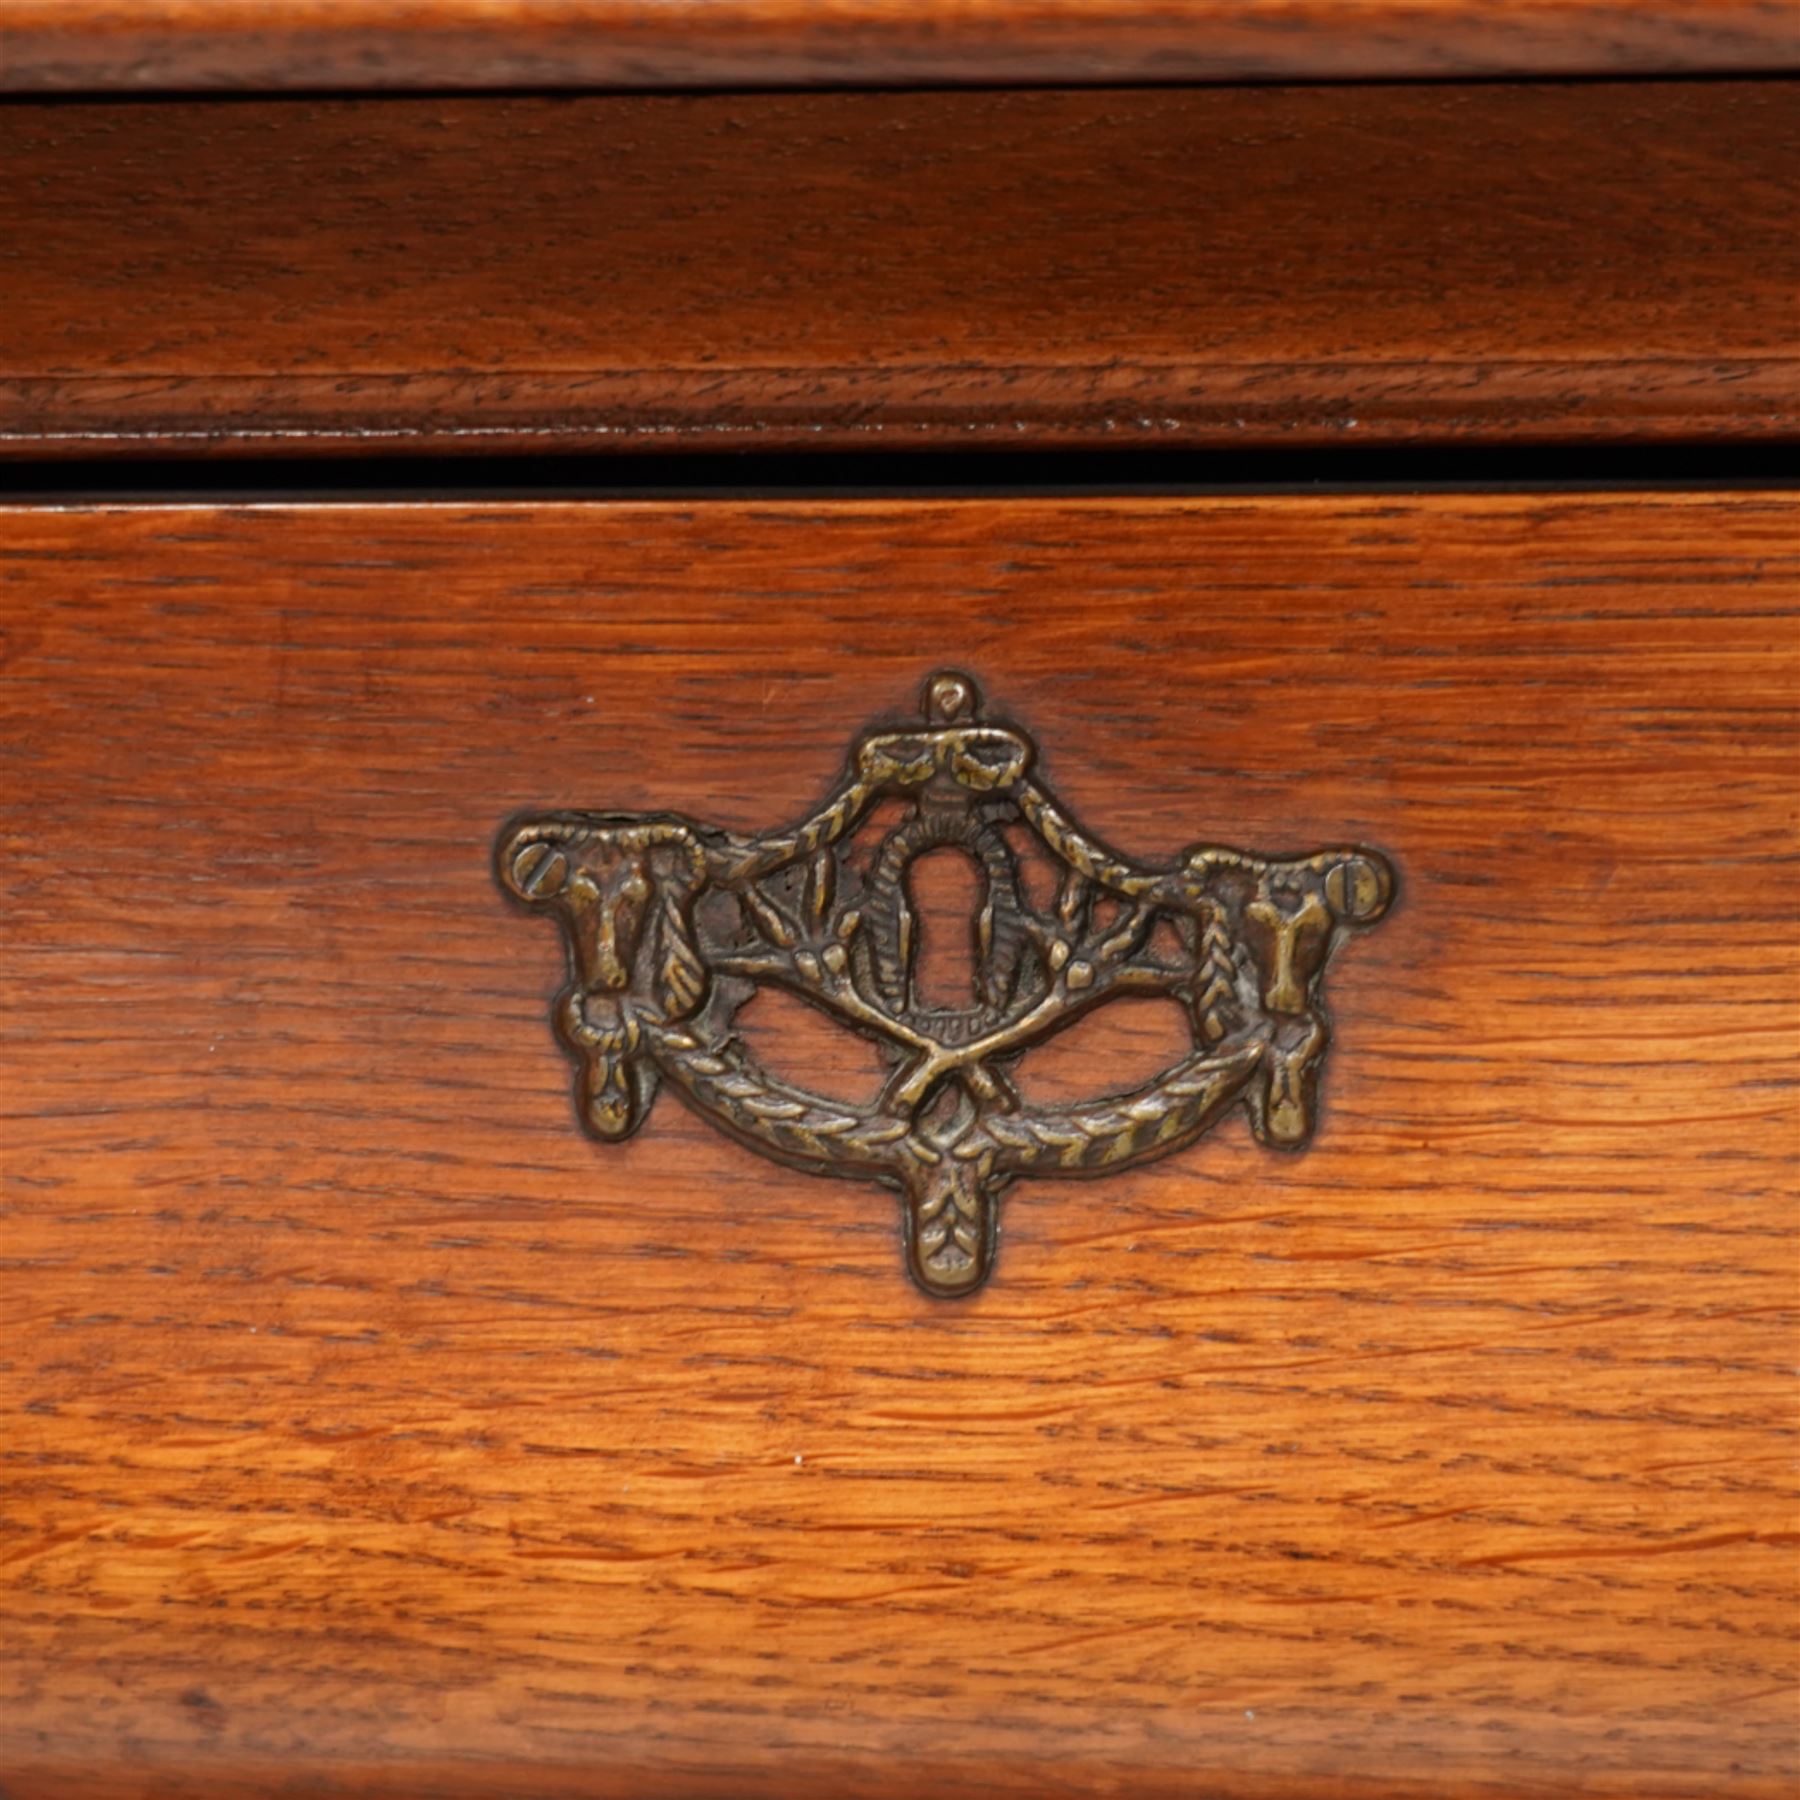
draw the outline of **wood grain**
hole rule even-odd
[[[1500,7],[1455,0],[985,0],[978,7],[928,0],[435,0],[398,7],[381,0],[0,0],[0,90],[579,87],[634,88],[933,83],[1166,81],[1740,71],[1800,66],[1800,10],[1789,0],[1554,0]]]
[[[1577,87],[463,99],[155,105],[18,103],[0,118],[0,452],[24,456],[233,451],[699,449],[889,446],[1303,446],[1468,440],[1550,443],[1800,439],[1800,101],[1790,84],[1723,82]]]
[[[54,508],[0,512],[0,1178],[0,1780],[9,1795],[909,1793],[1785,1797],[1795,1781],[1795,828],[1800,496]],[[665,1095],[639,1139],[605,1150],[578,1135],[546,1005],[561,975],[554,931],[504,903],[488,865],[499,822],[540,805],[679,809],[745,828],[795,815],[827,791],[851,735],[949,661],[1040,737],[1048,779],[1121,848],[1157,856],[1206,835],[1268,848],[1357,839],[1395,858],[1403,904],[1331,971],[1337,1032],[1314,1147],[1283,1159],[1231,1123],[1182,1157],[1099,1184],[1023,1183],[1007,1197],[999,1273],[973,1300],[931,1303],[902,1277],[894,1203],[879,1191],[787,1174],[720,1139]],[[1105,1039],[1060,1072],[1087,1084],[1120,1053]]]

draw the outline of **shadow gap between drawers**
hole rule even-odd
[[[241,458],[0,465],[0,502],[61,505],[91,501],[332,500],[415,502],[421,499],[744,497],[767,495],[822,497],[1403,491],[1412,492],[1769,488],[1800,484],[1800,445],[1685,443],[1647,446],[1347,449],[1341,451],[1029,452],[738,455],[508,458]]]

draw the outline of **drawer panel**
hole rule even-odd
[[[1800,433],[1800,111],[1790,82],[1749,80],[1607,85],[448,98],[10,103],[0,122],[0,459],[258,454],[1043,448],[1280,450],[1433,444],[1795,443]]]
[[[1273,15],[1246,0],[1200,0],[1177,11],[1115,0],[991,0],[978,11],[919,1],[825,12],[793,0],[705,0],[704,5],[646,4],[644,0],[516,0],[499,13],[479,0],[438,0],[428,9],[400,14],[374,0],[337,0],[327,9],[234,0],[140,0],[123,16],[95,0],[5,0],[0,6],[0,92],[417,88],[709,88],[1042,82],[1286,80],[1713,72],[1793,66],[1793,22],[1781,0],[1667,0],[1645,10],[1614,0],[1540,0],[1525,17],[1487,14],[1435,0],[1386,0],[1376,9],[1302,0]]]
[[[1800,499],[1777,494],[56,508],[0,512],[0,810],[8,847],[0,930],[0,1772],[9,1793],[772,1793],[1777,1794],[1792,1791],[1795,784]],[[908,714],[927,675],[961,668],[1036,742],[1043,779],[1098,838],[1155,864],[1202,840],[1282,852],[1364,844],[1393,862],[1396,903],[1330,967],[1331,1047],[1307,1149],[1267,1149],[1237,1115],[1174,1155],[1086,1182],[1023,1178],[1005,1194],[994,1277],[966,1299],[934,1300],[905,1279],[895,1195],[759,1159],[665,1092],[629,1143],[582,1136],[549,1012],[565,971],[556,929],[507,902],[491,858],[508,819],[558,808],[680,814],[751,834],[803,817],[829,794],[859,731]],[[1168,1007],[1119,1003],[1026,1057],[1047,1095],[1139,1081],[1169,1055]],[[851,1088],[880,1078],[863,1041],[765,993],[743,1032],[794,1078]],[[928,937],[968,899],[922,899]]]

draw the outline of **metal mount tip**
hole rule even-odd
[[[932,676],[926,684],[922,705],[926,723],[938,726],[968,722],[977,716],[980,708],[980,693],[973,679],[959,671],[940,671]]]

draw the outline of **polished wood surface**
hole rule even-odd
[[[402,7],[374,0],[0,0],[0,91],[553,87],[651,88],[992,82],[1239,81],[1276,79],[1735,72],[1800,67],[1800,8],[1789,0],[1537,0],[1528,5],[1448,0],[983,0],[976,7],[937,0],[425,0]]]
[[[11,509],[0,514],[0,1206],[0,1783],[9,1795],[912,1793],[1787,1797],[1795,1784],[1796,906],[1800,494]],[[1023,1183],[1007,1197],[999,1272],[974,1299],[932,1303],[901,1279],[891,1197],[784,1172],[721,1139],[668,1096],[625,1148],[582,1139],[545,1009],[561,973],[555,931],[504,902],[488,860],[500,821],[535,806],[674,808],[754,829],[824,795],[853,733],[944,662],[969,667],[1042,741],[1047,777],[1092,826],[1146,857],[1210,836],[1259,846],[1364,840],[1395,860],[1401,904],[1332,969],[1336,1037],[1314,1146],[1283,1159],[1231,1123],[1183,1157],[1098,1184]],[[1062,1078],[1082,1088],[1154,1048],[1155,1028],[1069,1040]],[[816,1079],[866,1080],[837,1044],[800,1044]]]
[[[1680,439],[1795,440],[1800,422],[1800,89],[1779,82],[1600,86],[318,101],[0,107],[0,449],[16,457],[221,451],[715,449],[876,446],[1293,446],[1465,440],[1575,444]]]

